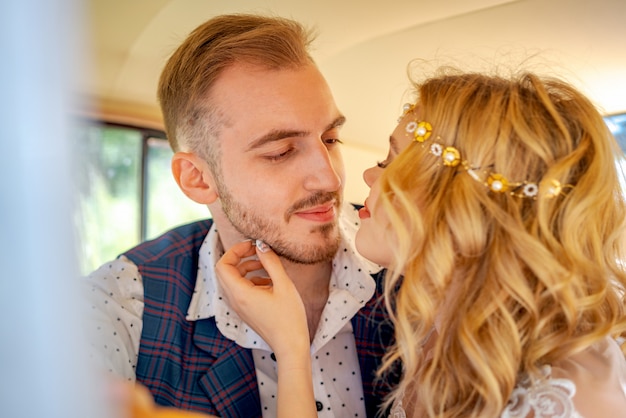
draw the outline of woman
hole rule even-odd
[[[363,174],[372,191],[360,213],[362,224],[356,238],[357,249],[364,256],[388,268],[385,285],[387,303],[395,325],[397,342],[388,354],[381,374],[401,362],[404,376],[389,401],[396,416],[423,417],[592,417],[626,416],[626,361],[615,339],[626,336],[624,294],[626,275],[622,264],[625,205],[614,160],[623,157],[602,118],[588,99],[566,83],[525,73],[508,79],[477,74],[444,73],[416,85],[417,105],[408,107],[391,137],[388,158]],[[299,335],[292,340],[285,329],[307,327],[298,298],[271,251],[257,254],[273,280],[273,287],[240,277],[259,267],[258,262],[238,263],[253,252],[251,243],[241,243],[226,254],[220,265],[222,282],[239,311],[276,350],[286,354],[291,373],[278,383],[293,391],[307,392],[306,350]],[[296,406],[298,398],[287,393],[281,402]],[[278,315],[283,322],[279,327],[272,323]],[[300,401],[299,408],[311,408]]]

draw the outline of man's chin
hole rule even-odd
[[[311,249],[305,252],[281,251],[275,251],[282,258],[294,264],[311,265],[317,264],[330,261],[333,259],[337,252],[338,248],[330,248]]]
[[[340,235],[336,229],[330,224],[330,228],[322,234],[323,239],[312,237],[306,242],[288,244],[284,243],[277,243],[273,249],[280,257],[293,263],[310,265],[332,260],[338,251],[340,244]]]

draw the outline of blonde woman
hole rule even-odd
[[[387,355],[381,374],[402,365],[403,378],[388,401],[393,417],[581,417],[590,418],[626,416],[626,363],[617,341],[626,336],[624,249],[623,237],[626,208],[614,160],[623,156],[593,104],[569,84],[528,73],[506,78],[448,71],[415,85],[416,104],[408,106],[390,138],[388,158],[363,173],[371,192],[360,212],[361,225],[355,240],[360,254],[388,268],[385,284],[386,302],[395,325],[396,342]],[[274,307],[284,306],[284,289],[279,292],[265,284],[259,287],[241,277],[248,271],[232,253],[222,266],[222,282],[245,315],[255,316],[256,325],[274,333],[266,310],[248,297],[247,292],[265,292]],[[269,335],[281,351],[288,351],[289,338]],[[282,312],[296,324],[302,324],[301,314]],[[262,258],[271,274],[277,267],[271,258]],[[298,380],[293,378],[289,384],[296,388]],[[289,284],[281,280],[280,289]]]

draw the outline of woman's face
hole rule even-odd
[[[384,237],[388,235],[388,219],[382,209],[377,206],[380,193],[379,178],[383,171],[412,141],[412,135],[405,130],[408,123],[416,120],[415,109],[403,117],[389,138],[389,149],[386,159],[365,170],[363,174],[364,181],[370,188],[370,193],[364,204],[363,208],[358,211],[361,219],[361,225],[356,235],[355,241],[357,249],[361,255],[374,262],[385,267],[390,266],[394,246],[392,242],[384,242]]]

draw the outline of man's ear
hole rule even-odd
[[[204,160],[193,153],[183,152],[176,152],[172,158],[171,167],[173,175],[177,183],[184,194],[194,201],[201,204],[212,204],[218,197],[217,189],[214,180],[213,174],[208,165]]]

